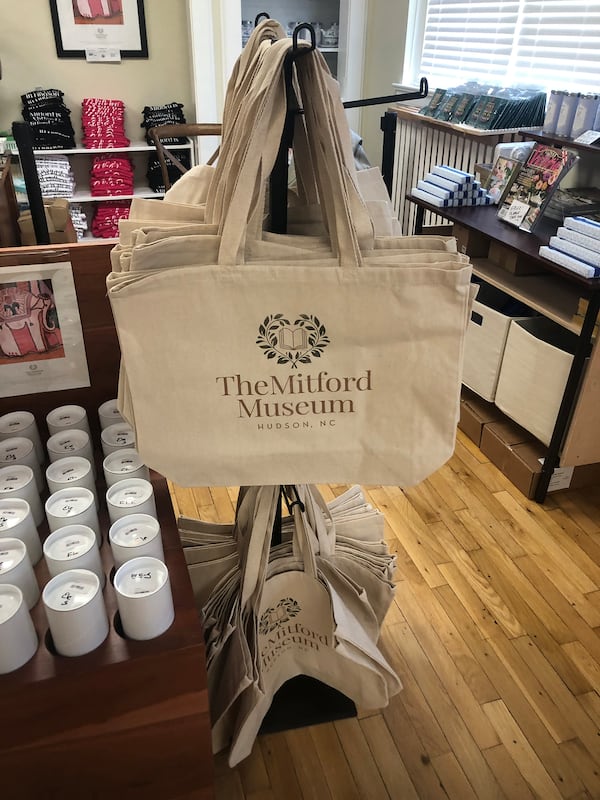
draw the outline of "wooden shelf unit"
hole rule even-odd
[[[415,233],[422,232],[423,216],[426,211],[432,211],[451,224],[456,235],[464,239],[464,230],[467,234],[466,253],[471,256],[474,274],[478,275],[513,297],[524,302],[538,312],[578,335],[578,344],[546,457],[536,496],[537,501],[543,501],[553,469],[557,466],[578,466],[600,462],[600,347],[593,337],[594,326],[598,321],[600,306],[600,278],[585,278],[539,256],[539,246],[546,243],[556,230],[556,224],[544,219],[535,234],[525,233],[498,219],[496,206],[454,207],[439,208],[407,194],[407,200],[417,206]],[[530,274],[514,274],[497,261],[498,253],[505,254]],[[582,323],[574,319],[580,298],[588,300],[587,312]],[[494,261],[489,257],[494,251]]]

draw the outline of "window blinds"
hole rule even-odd
[[[472,80],[500,85],[527,85],[542,89],[564,89],[572,91],[600,91],[600,0],[581,2],[574,0],[429,0],[419,74],[427,77],[431,86],[447,88]]]

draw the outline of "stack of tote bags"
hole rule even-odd
[[[278,22],[261,22],[237,62],[228,86],[220,154],[216,167],[198,166],[182,177],[161,203],[134,200],[129,220],[122,222],[107,284],[122,351],[119,405],[133,426],[144,462],[180,485],[241,485],[234,526],[183,525],[182,535],[205,630],[214,750],[230,745],[231,765],[247,755],[276,689],[292,676],[305,673],[339,689],[363,708],[381,708],[401,685],[376,646],[381,624],[392,597],[392,561],[382,537],[383,516],[367,505],[358,486],[328,506],[314,486],[319,483],[415,485],[441,466],[453,452],[459,404],[464,337],[470,306],[470,266],[451,238],[399,236],[380,177],[371,169],[357,173],[338,87],[319,53],[300,41],[294,69],[295,90],[305,112],[294,123],[294,161],[298,185],[288,210],[288,234],[268,233],[266,186],[275,161],[287,112],[283,65],[293,46]],[[270,546],[282,484],[292,498],[281,544]]]

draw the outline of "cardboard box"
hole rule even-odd
[[[480,443],[483,429],[486,424],[501,419],[503,416],[497,407],[493,403],[489,403],[463,386],[461,397],[460,410],[460,416],[458,426],[478,447]]]
[[[506,415],[530,432],[545,445],[549,445],[579,337],[545,317],[534,317],[527,319],[511,320],[496,390],[495,403]]]
[[[480,449],[501,472],[529,499],[533,499],[538,485],[547,448],[534,438],[525,430],[511,421],[506,421],[487,424],[482,433]],[[574,467],[559,467],[555,469],[548,488],[548,492],[600,484],[600,463]]]
[[[521,276],[541,273],[545,271],[539,264],[533,263],[528,256],[511,249],[497,241],[491,241],[489,246],[488,259],[512,274]]]
[[[542,468],[540,460],[544,458],[547,450],[539,443],[534,441],[527,443],[519,444],[512,448],[510,453],[506,460],[506,468],[505,473],[508,478],[529,500],[534,498]]]
[[[477,231],[470,229],[458,224],[454,224],[453,229],[453,234],[457,241],[457,248],[459,253],[466,254],[473,258],[479,257],[483,258],[487,257],[490,245],[490,241],[489,237]]]
[[[50,244],[57,244],[77,242],[77,235],[70,216],[69,201],[65,198],[47,198],[43,200]],[[37,244],[31,213],[27,211],[21,214],[18,219],[22,245],[28,246]]]
[[[544,457],[547,449],[525,430],[508,419],[502,422],[486,425],[482,433],[481,450],[500,471],[527,497],[533,499],[542,467],[539,459]]]
[[[515,307],[511,297],[504,292],[482,281],[472,309],[471,316],[466,332],[463,371],[463,383],[487,401],[494,402],[495,395],[511,319],[518,318],[505,313],[503,309],[510,309],[511,305]]]
[[[533,442],[533,438],[530,433],[510,420],[505,418],[484,425],[479,446],[481,450],[500,471],[507,475],[507,468],[512,449],[517,445]]]

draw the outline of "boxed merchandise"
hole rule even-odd
[[[549,444],[579,337],[545,317],[533,317],[511,321],[507,338],[496,391],[495,403],[508,416],[529,431],[544,444]]]
[[[506,246],[499,241],[490,241],[488,257],[490,261],[496,264],[512,274],[520,276],[526,275],[537,274],[544,272],[544,268],[537,264],[527,255]]]
[[[463,372],[463,383],[486,400],[494,401],[500,368],[511,319],[531,316],[532,312],[527,308],[504,292],[489,284],[482,282],[474,302],[466,336]]]
[[[500,471],[528,498],[533,499],[542,469],[542,461],[546,453],[546,448],[530,436],[526,431],[510,421],[495,423],[485,426],[482,436],[481,450]]]
[[[77,235],[70,216],[68,199],[62,198],[44,198],[44,206],[50,244],[57,244],[73,242],[77,242]],[[37,241],[30,211],[26,211],[21,214],[18,219],[22,245],[27,246],[36,245]]]
[[[491,423],[484,426],[480,448],[495,466],[529,499],[533,499],[537,488],[547,450],[545,446],[533,438],[521,427],[509,421]],[[600,464],[591,464],[574,467],[557,467],[554,471],[548,488],[549,492],[570,488],[575,489],[597,484],[600,480]]]
[[[452,234],[456,239],[458,252],[469,255],[472,259],[479,257],[484,258],[488,256],[490,242],[490,238],[476,230],[468,228],[462,225],[454,224]]]
[[[486,424],[499,420],[503,416],[496,406],[492,403],[486,401],[464,386],[461,393],[460,412],[458,427],[479,447],[483,429]]]
[[[533,441],[531,434],[523,428],[510,420],[504,418],[484,425],[481,436],[480,449],[500,471],[507,475],[506,468],[513,447]]]

